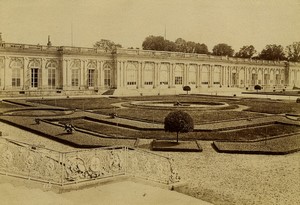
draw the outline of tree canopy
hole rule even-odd
[[[287,59],[290,61],[296,62],[300,62],[300,42],[295,42],[292,44],[287,46],[286,49],[287,55]]]
[[[212,53],[213,55],[222,56],[227,56],[232,57],[234,53],[234,50],[231,48],[232,47],[224,43],[219,43],[221,44],[218,44],[214,46],[212,51],[214,52]]]
[[[283,46],[274,44],[267,45],[266,46],[261,52],[258,57],[261,59],[266,60],[284,60],[286,59]]]
[[[180,110],[179,111],[175,111],[171,112],[165,117],[164,124],[164,128],[166,132],[176,132],[177,134],[177,143],[178,141],[178,133],[184,133],[192,131],[194,128],[194,123],[192,117],[187,113]]]
[[[206,54],[208,53],[208,49],[206,45],[204,44],[197,43],[192,41],[187,41],[181,38],[176,38],[175,42],[168,40],[165,39],[161,36],[155,36],[151,35],[151,36],[146,37],[142,44],[143,49],[146,50],[168,51],[174,52],[195,53],[202,54]]]
[[[251,46],[243,46],[241,49],[240,47],[239,53],[238,51],[235,55],[235,57],[244,58],[251,58],[256,52],[256,51],[253,45],[249,45]]]
[[[113,41],[105,39],[100,39],[102,40],[98,41],[94,44],[94,48],[98,48],[100,49],[112,51],[113,50],[116,48],[122,48],[122,45],[114,43]]]

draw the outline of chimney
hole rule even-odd
[[[50,35],[48,35],[48,41],[47,45],[48,47],[52,46],[52,44],[50,40]]]

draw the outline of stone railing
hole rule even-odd
[[[33,145],[10,140],[4,138],[0,138],[0,173],[7,175],[19,177],[32,180],[61,186],[76,183],[84,182],[123,175],[135,177],[166,184],[170,184],[179,182],[179,177],[173,165],[171,159],[142,150],[134,149],[129,149],[126,147],[113,147],[89,149],[70,152],[60,152]]]
[[[52,46],[38,45],[22,44],[10,43],[1,43],[0,45],[0,49],[13,50],[20,50],[37,51],[50,51],[55,52],[61,47],[56,46]]]
[[[102,49],[92,48],[79,47],[63,46],[56,46],[36,45],[25,44],[7,43],[0,43],[0,49],[11,50],[15,50],[19,51],[21,50],[32,51],[55,52],[72,53],[87,54],[106,53],[110,53],[110,51],[106,51]]]
[[[235,63],[243,63],[254,64],[273,65],[277,65],[284,66],[286,62],[282,61],[275,61],[263,60],[259,60],[248,58],[239,58],[223,56],[218,56],[202,54],[190,53],[173,52],[163,51],[146,50],[134,49],[122,49],[118,48],[117,50],[117,54],[124,54],[141,56],[158,57],[180,58],[185,58],[189,59],[192,58],[202,60],[224,61]]]

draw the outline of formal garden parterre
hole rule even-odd
[[[171,96],[154,96],[120,97],[82,98],[48,99],[28,100],[10,100],[2,103],[3,116],[1,118],[6,121],[17,124],[16,121],[29,121],[27,129],[39,130],[31,124],[35,118],[40,118],[50,125],[62,131],[61,124],[71,123],[80,132],[84,132],[94,136],[92,138],[98,139],[97,146],[107,146],[106,142],[101,143],[100,139],[143,139],[172,140],[176,138],[173,133],[165,132],[163,126],[164,119],[171,111],[178,110],[183,110],[189,114],[193,119],[195,124],[194,131],[188,133],[180,134],[180,140],[187,141],[192,140],[231,141],[235,142],[240,141],[266,140],[284,134],[294,134],[300,132],[298,122],[288,122],[284,116],[279,116],[288,113],[300,114],[300,105],[294,102],[278,100],[229,97],[197,95],[175,95]],[[80,146],[91,145],[90,141],[85,143],[88,138],[72,137],[67,138],[62,135],[56,134],[55,139],[60,139],[65,142],[72,138],[71,143],[76,144],[74,141],[78,141]],[[162,104],[181,102],[188,106],[173,106],[151,107],[151,103],[143,107],[143,102],[159,102]],[[19,110],[15,113],[8,108],[8,104],[11,106],[27,105],[32,107],[30,112]],[[216,105],[225,104],[229,106],[208,109],[206,107],[194,108],[187,105],[193,104]],[[56,112],[53,107],[66,110],[62,116],[50,116]],[[40,116],[35,111],[41,108]],[[118,144],[125,143],[122,141],[113,141]],[[22,127],[26,127],[25,123],[20,123]],[[71,110],[73,114],[65,114]],[[22,115],[28,115],[22,119]],[[131,102],[142,102],[137,104]],[[111,117],[112,113],[115,117]]]
[[[300,184],[295,181],[299,172],[299,164],[295,163],[299,157],[299,153],[289,154],[293,151],[299,151],[299,121],[286,118],[285,113],[299,115],[299,103],[266,99],[253,99],[230,97],[191,95],[183,96],[166,96],[106,98],[92,98],[84,99],[76,98],[25,100],[18,100],[2,101],[0,106],[1,112],[0,120],[18,127],[59,142],[75,147],[75,149],[122,145],[144,149],[151,148],[150,143],[153,139],[157,142],[169,142],[171,148],[176,138],[174,133],[165,132],[163,124],[165,116],[173,110],[183,110],[193,117],[195,124],[193,132],[179,134],[179,142],[197,142],[191,145],[187,143],[181,143],[181,147],[175,152],[169,149],[164,150],[159,148],[161,154],[174,159],[175,164],[182,179],[188,182],[188,189],[178,191],[217,204],[298,204],[299,198],[295,188]],[[134,101],[197,102],[221,102],[233,107],[215,110],[195,109],[186,109],[181,107],[153,109],[146,107],[125,106]],[[75,132],[69,134],[64,131],[63,126],[66,122],[75,126]],[[198,145],[198,152],[182,152],[188,149],[193,150]],[[33,138],[32,143],[38,143],[39,139]],[[51,115],[58,110],[63,111],[55,115]],[[237,153],[251,154],[253,155],[237,155]],[[36,118],[40,119],[40,124],[36,123]],[[289,155],[275,156],[279,154],[287,154]],[[41,107],[41,112],[36,111]],[[111,113],[117,114],[112,117]]]

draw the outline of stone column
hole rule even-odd
[[[199,86],[199,66],[197,63],[196,70],[196,88],[200,87]]]
[[[143,88],[144,88],[144,70],[145,64],[142,60],[141,64],[140,73],[140,87]]]
[[[126,65],[126,61],[124,61],[122,62],[123,66],[123,87],[127,87],[127,81],[126,78],[127,80],[126,76],[127,78]]]
[[[156,63],[157,76],[156,77],[157,80],[156,85],[158,88],[160,85],[160,65],[161,67],[160,63]]]
[[[31,83],[30,81],[31,77],[30,73],[31,74],[30,68],[28,66],[29,61],[27,57],[24,57],[23,60],[23,76],[21,77],[23,77],[22,81],[24,82],[21,82],[21,86],[23,89],[24,90],[25,90],[31,87]]]
[[[210,84],[209,82],[210,87],[213,87],[214,85],[214,65],[210,65],[210,72],[209,70],[210,74]]]
[[[188,64],[186,64],[185,74],[186,78],[185,76],[185,82],[184,86],[189,85],[189,69],[190,65]]]
[[[115,85],[118,89],[120,86],[120,62],[118,61],[116,61],[116,85]]]
[[[65,59],[63,60],[62,73],[63,87],[64,90],[67,89],[67,75],[68,61],[70,60]]]
[[[169,65],[169,83],[168,81],[169,87],[172,87],[174,84],[174,65],[175,64],[171,63]]]
[[[9,64],[10,58],[7,56],[5,56],[4,61],[4,65],[3,78],[4,76],[3,81],[3,90],[4,90],[8,89],[6,88],[9,87],[9,82],[10,82],[12,81],[8,79],[11,79],[11,75],[8,74],[9,72],[8,73],[9,69]]]
[[[201,63],[199,66],[199,87],[202,87],[202,69],[203,65]]]
[[[41,89],[47,89],[48,87],[48,69],[46,67],[46,63],[47,63],[45,58],[42,58],[41,63],[41,69],[40,67],[41,73]],[[56,85],[54,86],[57,86],[57,83],[55,79]],[[58,69],[57,67],[56,69]],[[57,77],[56,75],[55,77]]]

